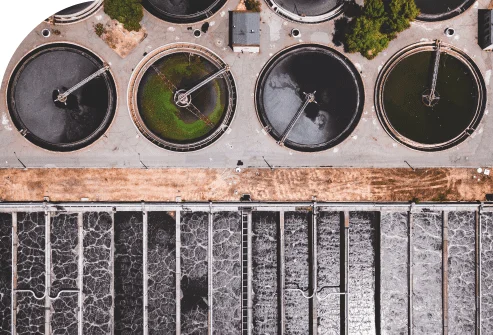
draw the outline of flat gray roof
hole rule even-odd
[[[231,41],[232,45],[260,46],[260,13],[256,12],[236,11],[231,12],[231,17],[230,26],[232,39]]]

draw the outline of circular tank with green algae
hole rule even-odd
[[[176,92],[180,90],[189,90],[226,66],[214,55],[210,58],[207,50],[188,50],[180,48],[151,58],[141,70],[141,74],[137,81],[134,89],[136,110],[132,113],[134,121],[141,132],[149,139],[156,144],[167,149],[178,151],[190,151],[200,149],[212,143],[220,137],[231,121],[234,111],[236,95],[233,78],[229,72],[225,72],[207,83],[189,95],[191,100],[189,106],[180,106],[175,101]]]
[[[382,70],[377,81],[376,90],[377,111],[379,118],[387,132],[398,141],[412,148],[424,151],[434,151],[446,149],[455,146],[470,136],[477,127],[482,117],[485,105],[485,86],[481,74],[471,59],[463,52],[449,45],[442,44],[436,75],[436,94],[439,98],[430,106],[425,103],[424,96],[429,94],[435,71],[435,61],[437,57],[436,46],[432,43],[425,43],[405,48],[392,57]]]

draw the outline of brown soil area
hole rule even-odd
[[[145,29],[143,28],[137,32],[133,31],[129,31],[124,28],[122,24],[115,20],[109,20],[104,26],[104,32],[101,37],[119,56],[123,58],[127,56],[130,52],[136,48],[141,41],[145,39],[146,35]]]
[[[347,169],[318,168],[314,169],[245,169],[238,173],[231,169],[32,169],[25,170],[11,169],[0,169],[0,201],[42,201],[44,196],[49,196],[51,201],[80,201],[83,197],[92,201],[174,201],[178,195],[184,201],[238,201],[242,193],[250,193],[253,200],[288,201],[310,201],[314,195],[320,201],[409,201],[413,199],[421,201],[466,201],[485,200],[485,193],[493,193],[493,181],[491,177],[479,174],[474,169],[419,169],[414,172],[410,169]]]

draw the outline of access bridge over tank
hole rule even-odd
[[[114,333],[157,334],[426,334],[488,333],[493,327],[492,287],[493,203],[322,203],[313,201],[296,203],[266,203],[248,202],[226,203],[89,203],[0,203],[0,260],[3,271],[0,277],[0,328],[2,334],[57,333],[64,330],[71,334]]]

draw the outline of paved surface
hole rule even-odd
[[[0,201],[40,201],[45,196],[49,196],[51,201],[78,201],[84,198],[94,201],[175,201],[178,196],[184,201],[238,201],[241,195],[245,193],[251,194],[252,200],[263,201],[304,201],[316,196],[319,201],[407,201],[414,199],[422,201],[468,201],[485,200],[486,193],[492,193],[493,183],[491,178],[477,173],[471,169],[420,169],[414,172],[410,169],[350,169],[304,168],[276,169],[272,170],[251,168],[237,173],[232,169],[76,169],[30,169],[26,170],[12,169],[0,169]]]
[[[170,25],[146,13],[142,23],[149,35],[127,58],[122,59],[93,33],[93,25],[98,22],[105,22],[107,18],[102,11],[82,22],[73,25],[57,27],[63,34],[45,39],[39,32],[48,24],[42,23],[29,35],[14,55],[7,72],[8,74],[25,52],[40,44],[57,41],[72,41],[88,47],[112,65],[119,94],[118,108],[114,122],[106,135],[89,148],[76,153],[58,154],[47,152],[28,143],[9,123],[4,93],[0,97],[0,139],[3,149],[0,155],[0,167],[21,167],[13,152],[29,167],[140,167],[139,152],[143,162],[149,167],[234,167],[240,159],[246,166],[267,167],[263,157],[273,166],[296,167],[313,166],[406,167],[405,160],[415,167],[474,167],[488,165],[491,160],[490,145],[493,132],[493,122],[487,111],[493,109],[493,104],[489,101],[484,118],[474,136],[455,148],[439,153],[426,153],[416,152],[397,143],[388,136],[380,125],[373,108],[373,88],[379,69],[394,52],[411,43],[439,38],[464,50],[473,58],[483,74],[489,90],[492,63],[490,54],[481,51],[476,42],[477,29],[476,22],[478,8],[486,8],[489,1],[481,0],[463,14],[446,22],[436,23],[417,22],[390,44],[389,48],[370,62],[358,54],[347,55],[361,72],[366,90],[366,101],[362,119],[351,136],[337,147],[321,153],[299,153],[278,146],[270,136],[263,134],[255,112],[253,94],[256,79],[263,65],[273,55],[287,46],[302,42],[316,42],[334,47],[332,40],[334,21],[313,25],[302,25],[289,22],[276,15],[264,3],[261,18],[261,51],[259,55],[235,54],[228,46],[228,11],[236,7],[237,1],[230,0],[224,9],[211,18],[209,31],[199,39],[194,38],[187,25]],[[170,152],[156,147],[141,136],[131,121],[127,107],[127,86],[132,71],[143,57],[144,52],[148,52],[165,44],[175,42],[197,42],[219,54],[230,65],[237,82],[239,101],[236,116],[231,126],[232,130],[213,145],[199,152],[182,154]],[[288,36],[294,26],[301,30],[301,39],[296,40]],[[447,27],[455,27],[456,35],[451,38],[444,37],[443,31]],[[6,76],[2,82],[3,93],[6,88]],[[194,24],[192,28],[200,28],[200,24]]]

